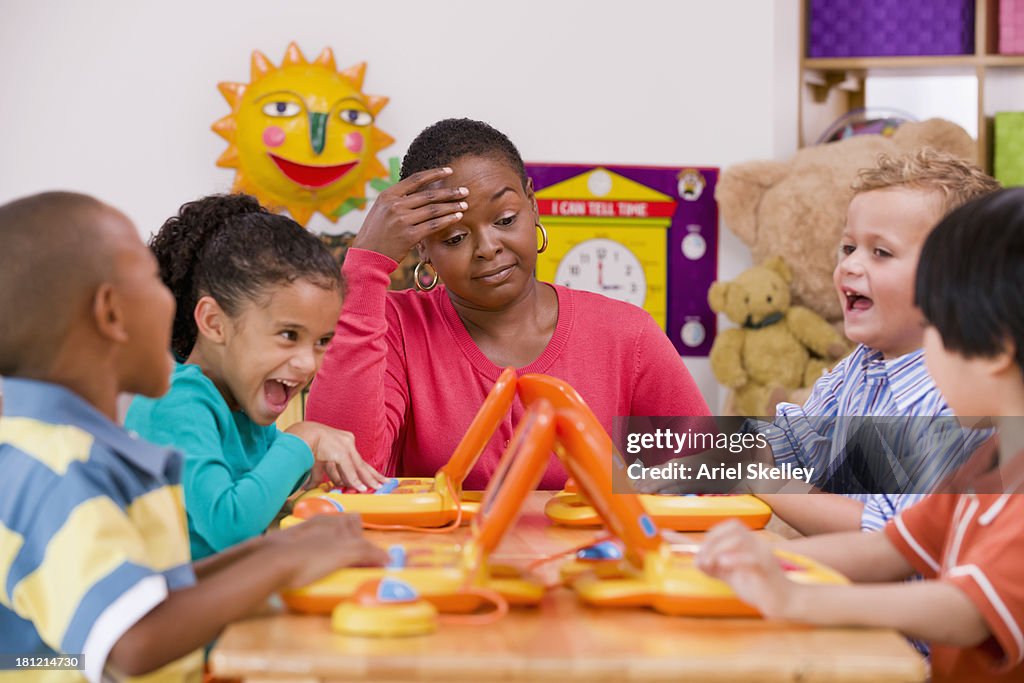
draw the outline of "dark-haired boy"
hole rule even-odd
[[[993,416],[999,428],[998,441],[988,442],[936,493],[900,513],[879,532],[830,534],[792,542],[787,547],[833,566],[858,584],[850,586],[801,586],[787,579],[768,546],[737,523],[726,523],[711,531],[696,560],[703,570],[728,582],[741,597],[768,616],[829,625],[882,626],[896,628],[913,637],[931,641],[933,681],[1024,681],[1024,581],[1020,581],[1024,552],[1024,398],[1024,311],[1019,302],[1024,286],[1024,189],[1017,187],[977,199],[952,212],[932,231],[923,248],[916,278],[915,301],[927,320],[923,343],[928,369],[943,395],[958,416]],[[894,584],[917,571],[924,581]]]

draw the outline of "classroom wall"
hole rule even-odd
[[[337,0],[177,0],[173,2],[28,0],[5,4],[0,15],[0,120],[4,146],[0,159],[0,201],[47,189],[63,188],[91,193],[125,210],[146,237],[185,200],[230,188],[233,172],[213,166],[226,144],[208,128],[230,110],[216,88],[217,81],[248,81],[250,51],[258,48],[277,64],[291,39],[312,59],[325,45],[333,48],[339,67],[368,61],[364,91],[392,98],[377,125],[397,139],[381,156],[400,156],[418,130],[441,117],[464,116],[485,119],[508,134],[529,161],[725,166],[749,159],[788,157],[796,148],[798,0],[573,0],[352,2]],[[731,278],[750,264],[749,252],[726,231],[721,232],[720,277]],[[723,400],[705,358],[686,361],[713,409]],[[359,213],[337,227],[317,216],[310,229],[333,232],[358,229]]]

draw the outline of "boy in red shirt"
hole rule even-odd
[[[856,583],[849,586],[802,586],[787,579],[768,546],[736,522],[725,523],[710,532],[697,559],[701,569],[729,583],[742,598],[768,616],[828,625],[859,625],[897,628],[909,636],[932,642],[933,681],[1024,681],[1024,496],[1013,495],[1024,492],[1024,409],[1024,311],[1019,297],[1024,288],[1024,188],[1000,191],[968,203],[945,218],[926,240],[917,272],[915,302],[926,318],[924,345],[928,369],[947,402],[959,416],[993,416],[999,429],[998,443],[990,441],[937,493],[899,514],[880,532],[831,534],[792,542],[786,547],[832,565]],[[901,583],[916,571],[924,575],[925,581]]]

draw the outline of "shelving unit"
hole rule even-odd
[[[884,74],[933,76],[974,74],[977,80],[978,163],[991,171],[991,117],[999,107],[986,97],[986,80],[993,81],[995,71],[1019,70],[1022,77],[1019,95],[1015,96],[1014,108],[1024,109],[1024,56],[996,54],[998,30],[998,0],[975,0],[975,53],[963,55],[830,58],[806,58],[809,20],[809,0],[801,2],[800,102],[798,109],[798,133],[800,146],[813,143],[818,134],[830,123],[847,111],[865,106],[865,80],[871,76]]]

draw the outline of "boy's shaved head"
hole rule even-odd
[[[110,276],[112,268],[109,229],[101,219],[114,209],[89,196],[68,192],[49,192],[18,199],[0,207],[0,252],[4,263],[0,274],[0,374],[30,377],[44,376],[74,321],[89,309],[97,287]]]

